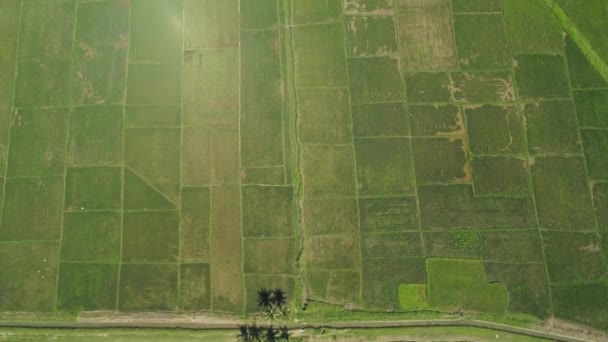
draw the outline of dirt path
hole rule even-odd
[[[325,324],[315,323],[289,323],[285,325],[291,329],[318,329],[322,328],[337,329],[362,329],[385,328],[421,327],[469,327],[482,328],[558,341],[569,342],[587,342],[591,340],[542,331],[477,320],[468,320],[464,319],[452,320],[435,320],[375,321],[334,322]],[[0,327],[21,328],[48,328],[81,329],[92,328],[99,329],[122,328],[180,329],[199,330],[228,330],[233,329],[245,322],[234,320],[192,321],[177,320],[173,321],[148,319],[119,319],[96,320],[73,322],[20,322],[0,321]]]

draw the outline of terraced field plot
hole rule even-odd
[[[257,312],[257,289],[284,288],[296,312],[305,300],[312,310],[320,303],[372,311],[404,312],[421,310],[486,312],[498,316],[526,314],[540,318],[560,317],[608,330],[608,85],[541,0],[535,0],[1,0],[0,13],[0,311],[204,311],[244,315]],[[608,23],[608,1],[594,0],[593,15]],[[590,40],[593,46],[607,47],[608,34],[595,32]]]

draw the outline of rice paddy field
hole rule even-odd
[[[381,312],[396,318],[418,313],[472,312],[499,318],[519,315],[541,320],[556,317],[608,331],[608,0],[0,0],[0,311],[5,319],[19,312],[72,315],[90,311],[121,312],[199,312],[246,317],[259,312],[257,290],[278,287],[286,291],[294,318],[311,319],[316,311],[358,312],[358,320]]]

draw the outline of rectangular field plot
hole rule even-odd
[[[304,188],[304,196],[307,198],[324,198],[347,197],[354,197],[356,189],[355,170],[355,165],[353,147],[349,146],[304,146],[302,153],[302,180]]]
[[[284,92],[282,87],[280,53],[278,31],[246,31],[241,33],[241,60],[241,98],[241,110],[240,123],[242,164],[246,166],[255,166],[278,165],[282,163],[283,156],[282,107],[282,96]]]
[[[87,263],[83,264],[73,263],[62,263],[59,270],[58,307],[65,310],[114,310],[116,307],[116,303],[118,272],[118,264],[95,264]]]
[[[486,14],[474,15],[470,14],[460,15],[457,14],[453,15],[455,36],[460,68],[467,69],[506,68],[511,66],[511,58],[505,33],[504,25],[501,14]]]
[[[195,263],[191,264],[180,264],[180,271],[179,294],[179,307],[187,310],[206,310],[210,309],[211,301],[211,286],[210,265],[207,263]]]
[[[121,218],[119,213],[115,212],[83,212],[65,213],[63,219],[63,235],[61,253],[61,257],[62,261],[75,261],[116,262],[120,262],[121,238]]]
[[[362,255],[364,259],[371,258],[375,258],[416,257],[422,255],[422,243],[420,233],[416,232],[398,232],[394,233],[391,232],[387,233],[383,233],[365,234],[361,236],[361,241]]]
[[[297,25],[315,23],[330,22],[339,20],[341,16],[341,10],[342,0],[309,0],[305,1],[297,0],[289,0],[293,14],[293,23]]]
[[[409,103],[445,103],[451,101],[452,82],[448,74],[441,72],[434,73],[424,72],[418,72],[416,73],[406,73],[404,77],[405,79],[407,99]]]
[[[184,43],[186,49],[222,48],[227,47],[234,47],[238,46],[239,40],[239,0],[228,0],[219,2],[206,0],[185,0],[184,19]]]
[[[449,0],[397,0],[398,19],[399,25],[398,29],[400,40],[400,45],[406,49],[402,51],[405,70],[414,70],[451,69],[457,67],[453,32]]]
[[[316,89],[302,89],[298,90],[299,109],[299,120],[298,124],[300,141],[304,143],[325,143],[332,144],[352,142],[352,122],[349,101],[348,90],[339,88],[318,88]]]
[[[394,13],[393,6],[394,0],[344,0],[344,12],[350,14],[362,14],[385,15],[390,15]]]
[[[328,24],[308,26],[300,26],[294,28],[294,39],[296,43],[295,56],[294,55],[296,85],[299,87],[307,87],[322,86],[326,87],[345,86],[347,82],[346,51],[344,47],[344,37],[345,33],[342,23]],[[298,1],[295,3],[302,3],[302,1]]]
[[[450,77],[450,92],[452,100],[457,102],[474,103],[503,102],[515,102],[515,86],[510,72],[504,71],[470,71],[462,73],[452,73]]]
[[[265,238],[272,237],[290,237],[294,235],[292,214],[293,210],[293,191],[292,187],[258,186],[242,186],[243,220],[243,237]]]
[[[341,269],[358,270],[360,267],[360,249],[359,236],[354,234],[349,235],[343,234],[337,235],[315,236],[308,236],[305,242],[304,253],[304,259],[307,264],[307,269]]]
[[[534,230],[528,230],[526,231],[490,232],[486,232],[482,233],[483,251],[483,260],[486,262],[499,262],[522,263],[534,262],[537,263],[543,263],[542,247],[538,231]]]
[[[416,203],[416,197],[410,197],[367,198],[359,198],[359,209],[360,215],[361,231],[365,233],[392,232],[407,230],[418,230],[418,219]]]
[[[353,130],[355,136],[360,137],[373,136],[377,137],[400,136],[405,136],[409,135],[408,126],[409,128],[409,121],[406,112],[405,107],[403,103],[384,103],[382,104],[356,105],[352,106]]]
[[[302,211],[302,225],[306,234],[312,235],[335,234],[342,233],[353,234],[357,234],[359,230],[357,204],[357,199],[326,199],[304,200]]]
[[[292,274],[294,270],[293,262],[295,253],[295,238],[256,238],[254,239],[244,239],[244,273],[275,274]]]
[[[541,53],[545,52],[562,53],[564,46],[563,32],[559,24],[551,12],[543,1],[537,0],[503,0],[504,8],[504,13],[509,41],[512,50],[516,52],[536,52]]]
[[[261,311],[258,305],[258,291],[264,288],[268,290],[280,289],[284,291],[288,302],[294,302],[296,294],[295,290],[296,284],[296,280],[294,277],[281,275],[268,275],[246,274],[244,277],[245,287],[246,309],[247,314]]]
[[[119,309],[126,311],[147,311],[171,310],[175,308],[177,304],[178,278],[178,269],[176,264],[122,264],[121,269],[119,291],[120,295],[119,300]]]
[[[606,260],[599,240],[597,234],[593,233],[566,232],[558,231],[547,231],[543,233],[545,250],[549,275],[553,283],[566,282],[592,281],[601,279],[606,275],[608,270]]]
[[[311,299],[318,299],[332,303],[359,303],[361,300],[361,272],[349,270],[323,270],[313,269],[306,271],[306,283],[308,292]]]
[[[56,279],[59,256],[59,244],[52,242],[36,242],[34,243],[4,243],[0,245],[0,260],[11,260],[0,268],[0,289],[3,295],[0,301],[0,309],[4,311],[34,311],[41,312],[54,310],[56,298]]]
[[[548,317],[550,310],[550,302],[547,282],[544,265],[540,264],[523,264],[491,263],[484,263],[487,282],[500,282],[505,288],[507,292],[509,301],[508,308],[510,312],[515,312],[529,314],[542,318]]]
[[[501,4],[501,0],[452,0],[452,11],[455,13],[487,13],[500,12],[502,9]]]
[[[562,229],[574,231],[591,231],[595,229],[595,222],[590,194],[584,167],[584,161],[579,158],[570,158],[552,157],[550,158],[537,158],[532,168],[532,175],[537,208],[540,226],[547,229]]]
[[[411,159],[410,139],[400,138],[374,138],[372,139],[357,139],[355,142],[355,148],[358,182],[360,195],[392,196],[413,194],[414,177]]]
[[[524,99],[539,99],[564,98],[568,97],[570,93],[566,71],[566,67],[563,56],[558,55],[526,54],[514,56],[515,76],[520,96]]]
[[[552,286],[553,300],[555,313],[563,317],[587,324],[600,329],[608,329],[608,316],[605,309],[608,304],[608,285],[604,282],[595,282],[593,283],[588,283]]]
[[[368,16],[353,16],[346,19],[347,33],[347,47],[349,56],[369,56],[390,55],[398,53],[394,18],[389,16],[384,17]]]
[[[90,167],[84,168],[67,168],[65,191],[65,203],[64,210],[68,211],[87,210],[119,210],[121,206],[121,168]]]
[[[527,164],[525,160],[513,157],[477,157],[472,159],[472,175],[474,191],[477,196],[528,196],[530,192],[528,185],[528,181]]]
[[[123,261],[130,262],[165,262],[177,261],[178,256],[179,232],[179,216],[177,211],[156,211],[154,212],[132,212],[124,214],[123,232],[122,257]]]
[[[429,301],[430,306],[448,309],[457,309],[474,310],[484,312],[505,313],[508,303],[507,294],[502,284],[498,283],[487,283],[483,265],[480,261],[466,260],[434,259],[426,259]]]
[[[518,108],[514,106],[491,106],[488,105],[479,107],[466,107],[465,112],[467,123],[467,131],[469,139],[469,145],[473,154],[483,155],[484,154],[512,154],[524,152],[524,133],[522,127],[522,120]]]
[[[581,130],[581,133],[587,165],[589,177],[593,179],[608,179],[608,130]]]
[[[581,128],[587,127],[608,128],[608,118],[605,114],[608,110],[608,89],[604,90],[591,90],[574,92],[574,99],[576,111]]]
[[[410,105],[409,108],[412,124],[412,136],[434,136],[457,135],[463,135],[465,131],[463,115],[460,106],[450,105]]]
[[[200,262],[210,260],[210,240],[211,218],[211,188],[183,188],[181,194],[181,208],[180,253],[180,261],[187,262]]]
[[[566,37],[566,56],[571,83],[573,89],[598,88],[608,88],[608,82],[605,80],[582,52],[576,43],[570,38],[570,37]]]
[[[198,127],[184,127],[182,131],[182,148],[181,181],[182,185],[196,186],[201,185],[210,185],[211,169],[211,133],[208,128]]]
[[[71,165],[86,166],[94,165],[107,166],[119,165],[123,158],[122,144],[123,110],[122,106],[86,106],[77,108],[72,114],[70,122],[67,163]]]
[[[236,261],[241,259],[242,255],[242,246],[241,241],[242,237],[241,224],[241,198],[238,186],[218,186],[212,188],[211,201],[211,215],[210,252],[212,262],[221,261]]]
[[[243,282],[242,265],[240,260],[236,261],[213,262],[211,265],[211,307],[214,312],[241,312],[243,307]]]
[[[0,240],[10,240],[14,241],[25,240],[45,240],[58,239],[61,234],[61,224],[63,188],[63,179],[59,177],[51,177],[47,178],[19,178],[6,180],[3,210],[0,233]]]
[[[465,259],[480,259],[482,252],[482,243],[480,235],[478,232],[461,231],[447,231],[445,232],[423,232],[423,238],[425,242],[426,249],[425,254],[428,257],[452,258]]]
[[[527,104],[524,108],[528,138],[528,145],[531,153],[537,154],[564,153],[577,153],[581,152],[581,143],[578,130],[575,109],[571,101],[548,101],[535,104]]]
[[[597,217],[601,232],[602,231],[608,234],[608,183],[596,183],[593,187],[593,198],[596,210]],[[604,249],[608,250],[607,245]]]
[[[385,310],[395,310],[400,307],[399,294],[399,285],[404,284],[424,284],[426,280],[425,263],[423,258],[393,258],[383,259],[381,258],[364,260],[363,265],[362,301],[367,307]]]
[[[418,184],[445,183],[468,183],[471,179],[470,168],[467,157],[467,149],[464,137],[444,138],[417,138],[412,141],[414,165]]]
[[[351,100],[353,104],[358,104],[400,101],[404,99],[403,82],[400,75],[399,59],[388,57],[370,57],[368,58],[352,58],[348,60]]]
[[[474,197],[470,185],[433,185],[431,186],[420,186],[419,193],[421,225],[423,229],[486,228],[522,228],[535,226],[534,208],[531,199],[507,198]]]
[[[22,109],[17,111],[13,119],[13,126],[10,137],[10,152],[8,157],[7,176],[42,176],[62,174],[65,160],[65,143],[68,129],[67,125],[69,114],[69,109]]]

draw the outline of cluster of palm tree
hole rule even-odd
[[[273,290],[269,290],[265,288],[263,288],[258,291],[258,306],[262,309],[267,313],[268,317],[272,319],[280,316],[284,317],[288,315],[289,311],[287,304],[287,297],[285,292],[279,288]]]
[[[242,342],[269,342],[288,341],[290,336],[288,328],[284,326],[276,329],[271,325],[267,326],[259,326],[254,323],[250,325],[243,325],[239,326],[240,332],[238,336],[238,340]]]

